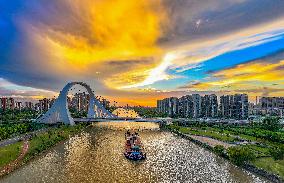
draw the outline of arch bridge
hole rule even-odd
[[[69,113],[67,98],[68,92],[72,87],[76,85],[80,85],[84,87],[86,89],[90,96],[87,118],[117,118],[117,116],[111,113],[107,110],[104,107],[95,96],[94,92],[92,90],[89,85],[83,82],[70,82],[64,87],[57,98],[52,106],[44,115],[37,119],[37,122],[42,123],[51,124],[59,122],[64,122],[62,123],[73,125],[75,124],[74,120],[71,116],[70,111]]]

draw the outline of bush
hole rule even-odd
[[[224,146],[220,145],[216,145],[213,149],[213,151],[217,154],[221,156],[224,156],[225,154],[225,150]]]
[[[277,131],[281,128],[280,123],[280,121],[278,117],[268,117],[264,119],[263,118],[262,125],[261,123],[263,129],[269,130],[272,131]]]
[[[272,156],[274,160],[282,160],[284,157],[284,146],[278,146],[280,147],[276,147],[269,149],[269,152],[271,156]]]
[[[232,147],[228,148],[228,154],[229,158],[234,164],[238,165],[242,165],[246,162],[254,160],[256,157],[256,156],[253,151],[252,152],[249,148],[241,146],[234,146],[236,147]]]

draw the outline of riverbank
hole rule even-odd
[[[5,165],[1,170],[0,168],[0,177],[5,175],[11,172],[17,168],[22,161],[22,160],[25,156],[27,153],[29,149],[29,141],[27,140],[26,139],[23,143],[22,147],[21,152],[17,158],[9,163],[10,164]]]
[[[238,138],[234,140],[235,135],[229,136],[227,132],[227,134],[217,133],[213,131],[215,130],[210,131],[206,128],[201,128],[203,129],[182,127],[172,125],[164,127],[174,133],[195,143],[207,149],[224,158],[225,158],[243,168],[258,175],[262,176],[273,182],[282,183],[284,179],[283,175],[282,168],[276,165],[272,166],[272,162],[276,162],[271,158],[263,162],[262,163],[262,159],[268,157],[268,155],[261,156],[265,150],[261,149],[259,150],[263,152],[257,154],[256,157],[253,157],[255,155],[251,149],[247,148],[246,145],[241,145],[237,140]],[[249,151],[249,153],[242,156],[241,151]],[[246,159],[245,155],[246,156],[250,156],[250,154],[254,154],[253,155],[251,159]],[[230,141],[226,141],[223,139],[233,139]],[[258,148],[257,146],[254,148],[255,152]],[[248,148],[253,145],[248,144]],[[282,160],[279,161],[282,163]],[[240,160],[244,162],[240,162]]]
[[[74,126],[67,126],[63,125],[56,128],[51,128],[48,130],[39,134],[36,134],[30,138],[28,142],[19,142],[0,148],[0,152],[2,148],[3,150],[12,155],[7,161],[7,157],[0,157],[0,163],[3,158],[0,168],[1,172],[0,177],[4,176],[8,174],[36,157],[41,155],[48,150],[53,147],[69,138],[71,136],[81,131],[87,125],[80,125],[82,124]],[[19,150],[19,146],[22,146],[22,150]],[[19,151],[21,152],[19,155]]]

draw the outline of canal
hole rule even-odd
[[[54,183],[61,182],[73,183],[86,182],[166,182],[227,182],[254,183],[263,182],[267,182],[262,178],[236,167],[227,161],[185,139],[168,132],[160,131],[155,123],[128,123],[122,122],[120,123],[97,123],[92,126],[81,133],[60,144],[45,154],[39,157],[0,180],[0,183],[12,183],[19,182],[23,183],[38,182]],[[125,128],[139,128],[144,130],[139,133],[142,139],[147,156],[147,160],[140,162],[133,162],[128,160],[123,157]]]

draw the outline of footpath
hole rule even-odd
[[[194,135],[184,134],[185,135],[201,142],[207,144],[212,147],[215,147],[217,145],[221,145],[225,147],[226,149],[232,146],[235,146],[235,144],[231,144],[218,140],[208,137]]]
[[[0,141],[0,148],[5,146],[13,144],[20,141],[23,141],[29,137],[45,132],[50,129],[48,128],[45,128],[35,131],[20,135],[20,136],[15,137],[8,139],[7,139]]]
[[[22,149],[20,154],[15,160],[11,162],[7,165],[2,168],[1,170],[0,168],[0,177],[7,174],[11,172],[19,166],[17,165],[20,165],[22,161],[29,149],[29,141],[27,140],[25,140],[23,144]]]

